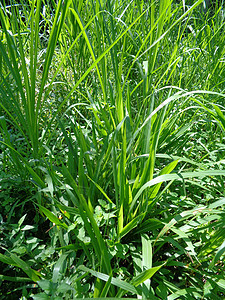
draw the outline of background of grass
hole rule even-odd
[[[0,273],[1,298],[40,299],[110,298],[175,299],[221,299],[225,288],[223,255],[225,250],[224,239],[224,138],[225,126],[224,103],[224,13],[222,4],[203,12],[201,1],[193,3],[177,3],[173,1],[75,1],[38,1],[2,1],[0,13],[0,97],[1,162],[0,169],[1,208]]]

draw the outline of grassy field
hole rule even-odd
[[[0,291],[0,299],[120,299],[223,299],[225,295],[224,259],[225,245],[225,168],[225,28],[223,2],[204,10],[202,1],[84,0],[64,0],[4,1],[0,2]]]

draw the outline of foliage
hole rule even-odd
[[[1,285],[0,300],[6,296],[10,299],[105,299],[221,299],[225,294],[224,265],[225,196],[224,191],[224,139],[225,127],[224,98],[224,20],[223,7],[216,7],[214,13],[203,14],[200,0],[191,5],[179,4],[174,1],[83,1],[38,1],[2,1],[0,13],[0,154],[2,161],[0,167],[1,213],[0,220],[1,233],[0,244]]]

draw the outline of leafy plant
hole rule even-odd
[[[48,1],[37,0],[30,3],[2,5],[0,39],[1,71],[1,144],[3,163],[1,167],[5,177],[14,179],[17,175],[30,192],[18,199],[11,211],[9,205],[17,196],[6,192],[9,181],[1,181],[1,187],[6,198],[2,205],[6,213],[16,218],[15,210],[20,206],[18,224],[11,224],[10,218],[3,232],[8,240],[1,247],[0,261],[7,266],[0,280],[19,280],[23,290],[19,295],[36,299],[81,299],[85,297],[103,299],[137,298],[148,299],[217,299],[224,295],[223,265],[224,245],[224,169],[224,104],[223,73],[224,39],[221,35],[224,24],[223,16],[217,11],[213,16],[209,15],[205,20],[197,8],[203,1],[197,1],[191,6],[184,2],[182,7],[174,1],[82,1],[51,1],[51,9],[47,7]],[[22,203],[28,203],[36,212],[35,222],[30,225],[22,225],[30,209]],[[4,273],[8,270],[15,270],[18,276],[14,277]],[[14,165],[13,177],[5,173]],[[36,283],[35,287],[24,283],[30,280]],[[48,40],[47,49],[44,39]],[[44,223],[46,228],[41,230]]]

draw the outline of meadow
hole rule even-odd
[[[225,297],[225,267],[224,263],[225,241],[225,60],[225,12],[222,1],[217,1],[212,7],[204,8],[202,1],[148,0],[96,0],[38,0],[4,1],[0,1],[0,299],[93,299],[209,299],[219,300]]]

